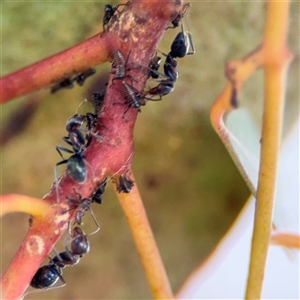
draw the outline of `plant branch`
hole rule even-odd
[[[300,237],[299,235],[295,233],[287,232],[280,230],[275,230],[273,229],[271,233],[271,237],[270,244],[275,245],[291,248],[300,249]]]
[[[174,299],[174,298],[167,275],[154,238],[138,189],[136,183],[129,194],[121,193],[122,194],[117,193],[119,201],[123,209],[131,230],[132,234],[134,240],[149,283],[152,293],[154,299]]]
[[[20,248],[2,279],[3,297],[7,299],[20,298],[42,262],[47,256],[68,225],[73,219],[77,206],[68,198],[75,197],[78,192],[82,198],[89,198],[99,182],[103,181],[108,176],[126,173],[130,169],[133,152],[133,130],[138,112],[136,108],[131,108],[124,114],[128,107],[122,91],[122,80],[112,81],[115,75],[111,73],[106,92],[103,107],[98,117],[98,123],[96,127],[97,135],[102,138],[93,137],[91,143],[84,152],[87,172],[87,180],[83,183],[76,182],[65,172],[58,180],[57,187],[53,186],[49,194],[43,199],[53,207],[54,215],[47,217],[41,221],[33,217],[29,231]],[[148,66],[165,31],[170,21],[174,19],[181,11],[181,1],[167,0],[163,2],[156,0],[151,2],[144,0],[132,0],[119,16],[111,20],[108,28],[101,38],[98,36],[90,39],[89,49],[87,54],[86,43],[72,50],[74,59],[69,57],[70,52],[58,54],[59,59],[65,57],[64,66],[59,62],[59,71],[52,71],[53,65],[57,58],[52,57],[34,65],[25,71],[21,70],[14,75],[15,80],[14,87],[25,84],[21,81],[26,80],[27,72],[36,78],[30,90],[38,89],[47,84],[62,72],[72,69],[71,64],[77,68],[83,64],[84,68],[93,66],[91,62],[98,63],[110,57],[119,49],[128,59],[128,66],[139,66],[127,72],[128,76],[124,79],[128,84],[132,84],[130,78],[134,78],[136,82],[134,86],[138,91],[143,92],[148,75],[148,69],[140,66]],[[6,89],[6,100],[13,94]],[[105,41],[102,46],[99,40]],[[40,74],[44,79],[39,81]],[[36,75],[37,70],[42,73]],[[5,83],[9,84],[7,77]],[[75,69],[80,72],[83,69]],[[90,61],[89,55],[93,57]],[[24,94],[24,87],[21,92]]]
[[[261,151],[259,177],[257,192],[257,202],[252,240],[251,255],[246,294],[246,299],[260,299],[261,295],[265,268],[272,227],[272,222],[276,185],[282,128],[283,110],[285,96],[287,67],[292,57],[291,53],[287,49],[286,42],[288,29],[289,1],[284,2],[270,1],[268,9],[265,31],[264,43],[263,43],[265,63],[265,86],[264,107],[262,131]]]
[[[265,266],[270,239],[271,232],[274,201],[281,134],[283,105],[284,101],[286,70],[292,56],[286,47],[289,1],[283,2],[270,1],[269,5],[264,39],[262,44],[240,61],[232,61],[227,64],[226,75],[228,79],[228,83],[225,89],[217,99],[213,105],[210,116],[212,125],[226,146],[253,194],[257,199],[250,263],[246,295],[246,299],[260,299],[261,295]],[[259,179],[258,187],[254,186],[238,158],[236,153],[230,142],[230,134],[224,123],[223,119],[226,114],[238,106],[237,99],[245,80],[259,67],[265,67],[265,96],[263,122]]]
[[[30,214],[34,216],[35,218],[40,219],[44,217],[48,214],[51,207],[48,203],[39,199],[34,198],[22,195],[14,194],[10,194],[6,195],[1,195],[0,198],[0,216],[2,216],[8,213],[15,212],[22,212]]]
[[[0,78],[0,85],[1,89],[0,98],[0,103],[4,103],[14,98],[19,97],[52,85],[71,75],[82,72],[92,67],[105,62],[109,60],[109,56],[106,35],[98,34],[79,44],[43,60],[23,68],[22,69]]]
[[[244,179],[253,195],[256,195],[256,188],[251,181],[247,172],[240,160],[234,148],[231,143],[231,135],[224,122],[227,114],[238,107],[238,99],[247,78],[249,78],[263,63],[263,50],[261,46],[258,46],[257,48],[240,60],[233,60],[228,62],[226,66],[225,73],[228,80],[227,84],[225,88],[215,101],[211,109],[210,116],[211,123],[214,129],[221,139]]]

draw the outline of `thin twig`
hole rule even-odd
[[[132,235],[134,240],[150,286],[152,293],[154,299],[174,299],[165,269],[150,226],[136,183],[130,193],[117,193],[119,201],[123,209],[131,230]],[[130,176],[134,178],[132,172]]]

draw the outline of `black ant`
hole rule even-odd
[[[71,246],[71,252],[66,248],[66,252],[62,252],[49,261],[49,264],[44,266],[40,267],[30,282],[30,286],[37,289],[45,289],[51,287],[60,279],[64,283],[61,286],[65,285],[65,281],[62,276],[62,271],[61,269],[67,266],[72,266],[78,263],[81,257],[85,254],[89,252],[90,246],[86,236],[82,230],[78,227],[75,227],[71,235],[72,239]]]
[[[63,268],[67,265],[73,265],[78,263],[80,258],[85,254],[89,252],[90,248],[90,245],[86,235],[79,226],[75,226],[72,231],[71,233],[71,227],[69,222],[69,235],[71,238],[71,250],[69,250],[66,246],[66,251],[59,254],[52,259],[52,261],[58,265],[62,268]]]
[[[167,55],[162,52],[162,54],[166,56],[166,60],[164,64],[164,74],[162,74],[157,71],[159,68],[161,59],[159,56],[155,56],[152,60],[149,66],[150,71],[149,72],[149,76],[155,79],[160,76],[167,79],[159,81],[161,82],[156,86],[143,93],[143,97],[147,100],[158,101],[162,99],[162,97],[170,93],[174,90],[174,86],[177,79],[179,75],[177,68],[177,60],[169,54]],[[155,96],[159,96],[159,99],[151,99]]]
[[[90,234],[93,234],[99,231],[100,229],[100,227],[90,207],[93,201],[92,197],[90,198],[82,198],[82,196],[74,190],[75,193],[78,197],[78,199],[68,198],[70,201],[76,201],[77,203],[75,215],[74,220],[76,224],[81,225],[82,223],[82,219],[85,214],[85,213],[88,209],[97,227],[97,229],[92,233]]]
[[[97,115],[102,111],[102,107],[103,105],[106,92],[106,90],[105,90],[100,93],[93,93],[92,96],[92,101],[95,111],[95,115]]]
[[[82,153],[85,148],[86,139],[80,129],[83,125],[86,120],[87,122],[87,116],[85,115],[81,115],[75,114],[75,115],[68,119],[66,123],[66,129],[68,133],[68,137],[63,137],[63,140],[68,144],[72,146],[75,153]],[[90,127],[92,125],[88,123]]]
[[[160,51],[166,58],[164,65],[164,74],[159,73],[158,70],[160,66],[161,61],[161,57],[157,56],[154,57],[151,61],[149,65],[149,73],[148,78],[151,77],[155,79],[159,78],[159,76],[163,77],[175,82],[177,79],[179,75],[179,73],[177,69],[177,65],[178,65],[176,58],[172,57],[169,53],[168,55]]]
[[[187,55],[191,55],[195,54],[195,50],[193,44],[191,35],[189,32],[185,32],[183,28],[183,24],[181,22],[181,32],[178,33],[173,42],[171,46],[171,51],[169,55],[174,58],[178,57],[181,58]],[[189,51],[190,46],[192,49],[190,53]]]
[[[105,25],[107,25],[113,16],[120,6],[124,6],[126,7],[130,2],[125,3],[127,4],[119,4],[113,7],[112,5],[108,4],[107,3],[104,7],[103,25],[103,33],[105,30]]]
[[[177,69],[177,65],[178,65],[176,58],[172,57],[170,53],[169,53],[166,58],[164,65],[164,72],[167,77],[170,78],[171,81],[175,82],[177,79],[179,75],[179,73]]]
[[[68,250],[60,253],[50,260],[50,262],[54,264],[60,268],[65,268],[67,265],[72,266],[77,264],[80,260],[81,256],[77,254],[72,255],[70,251]]]
[[[156,79],[161,75],[158,72],[160,65],[161,61],[161,57],[157,56],[155,56],[150,62],[149,66],[150,72],[149,70],[148,78],[152,77],[152,78]]]
[[[67,164],[67,171],[71,178],[75,181],[81,183],[85,182],[86,178],[86,166],[84,152],[86,148],[90,145],[93,135],[101,140],[103,139],[97,136],[93,131],[97,124],[97,115],[90,113],[85,114],[87,115],[82,115],[76,114],[67,120],[66,129],[68,132],[68,136],[62,138],[68,144],[72,146],[73,150],[71,150],[62,146],[56,146],[56,149],[63,160],[55,165]],[[61,152],[62,151],[73,154],[69,159],[64,159],[64,158]],[[81,131],[86,131],[87,133],[85,137]],[[82,128],[84,123],[86,121],[86,128]]]
[[[68,266],[77,264],[82,256],[89,252],[90,248],[90,245],[86,235],[85,234],[80,227],[76,226],[73,229],[71,233],[71,227],[69,222],[69,235],[71,238],[71,250],[68,249],[68,247],[65,247],[66,251],[62,252],[58,254],[52,259],[51,259],[49,263],[51,264],[55,264],[57,266],[61,268],[65,268],[65,266]]]
[[[106,93],[105,89],[101,94],[99,93],[93,93],[92,96],[92,103],[95,109],[95,113],[86,113],[85,115],[81,115],[77,113],[75,115],[68,119],[66,127],[66,129],[70,134],[70,131],[75,130],[82,131],[87,133],[85,137],[88,143],[86,147],[90,144],[90,140],[92,136],[94,136],[101,139],[103,139],[96,135],[95,130],[96,127],[98,123],[98,113],[104,101],[105,91]],[[83,105],[83,104],[89,100],[85,99],[78,106],[76,111],[78,111],[79,107]],[[85,122],[86,128],[83,127],[83,126]]]
[[[125,193],[129,193],[131,190],[134,184],[134,181],[131,180],[130,177],[125,174],[121,174],[119,178],[119,182],[117,184],[117,191],[120,193],[124,192]]]
[[[89,252],[90,248],[90,245],[86,235],[84,233],[80,228],[76,226],[76,227],[73,228],[73,232],[71,235],[72,240],[71,243],[71,255],[78,255],[81,257],[85,254]],[[97,232],[99,230],[98,228]]]
[[[95,203],[101,204],[102,202],[102,197],[105,191],[105,188],[107,184],[107,180],[105,178],[105,180],[99,183],[97,188],[93,194],[92,194],[91,198],[92,202],[97,202]]]
[[[71,89],[74,87],[73,82],[78,82],[76,83],[80,86],[82,86],[87,78],[95,74],[96,72],[96,70],[91,68],[79,74],[74,77],[69,77],[56,84],[51,88],[51,92],[52,94],[64,88]]]
[[[171,50],[168,55],[161,53],[167,57],[164,64],[164,71],[165,75],[163,77],[167,78],[166,80],[162,80],[157,86],[148,90],[144,95],[145,99],[151,100],[155,100],[151,98],[158,95],[160,99],[154,99],[157,100],[161,100],[163,95],[164,96],[170,93],[174,90],[174,85],[179,75],[177,68],[178,64],[176,58],[179,57],[183,57],[186,55],[191,55],[195,53],[195,51],[190,33],[186,33],[181,22],[181,32],[177,34],[171,46]],[[151,74],[160,74],[154,69],[152,64]],[[182,14],[181,13],[181,18],[186,11],[189,5],[185,7],[185,8]],[[189,52],[190,45],[193,51]],[[157,67],[155,64],[154,66],[156,69]],[[152,75],[149,76],[153,77]]]
[[[174,86],[175,82],[171,80],[162,80],[158,85],[150,89],[145,93],[144,94],[145,99],[155,101],[159,101],[163,98],[161,97],[167,95],[170,93],[174,90]],[[151,98],[155,96],[159,96],[159,99],[153,99]]]
[[[164,74],[157,72],[159,65],[154,65],[151,63],[149,67],[150,68],[149,77],[156,79],[160,76],[166,78],[171,81],[175,82],[177,79],[179,75],[177,68],[178,63],[176,59],[170,55],[170,52],[168,55],[162,52],[161,52],[166,58],[164,65]],[[152,60],[153,61],[160,59],[159,64],[161,60],[160,56],[155,56]]]
[[[58,166],[62,164],[67,164],[67,171],[71,178],[75,181],[81,183],[85,182],[86,178],[86,165],[84,161],[85,157],[83,153],[85,149],[85,139],[82,133],[78,128],[83,124],[84,120],[83,115],[75,115],[67,121],[66,129],[69,133],[68,137],[63,137],[63,139],[67,144],[72,145],[73,151],[66,148],[62,146],[56,146],[56,149],[63,160],[55,165]],[[69,159],[64,159],[63,155],[62,155],[61,151],[73,154]]]
[[[86,166],[84,159],[85,159],[83,152],[77,153],[66,148],[61,146],[56,146],[56,149],[60,155],[63,159],[63,160],[57,163],[56,167],[63,164],[67,164],[67,172],[71,178],[75,181],[79,183],[84,183],[87,177]],[[74,154],[67,159],[64,159],[63,155],[62,155],[61,151],[66,151],[64,152]]]
[[[52,87],[50,92],[52,93],[50,94],[53,94],[60,90],[64,88],[68,89],[72,89],[74,85],[73,84],[73,80],[70,76],[69,78],[67,78],[56,84]]]
[[[84,83],[87,78],[95,74],[96,72],[96,70],[92,68],[91,68],[87,70],[74,77],[73,81],[76,81],[79,86],[83,86]]]
[[[66,284],[62,276],[62,271],[60,267],[57,264],[50,260],[49,264],[41,267],[38,269],[36,273],[32,279],[30,283],[30,286],[37,289],[45,289],[50,287],[54,285],[58,280],[59,279],[63,282],[62,286]]]

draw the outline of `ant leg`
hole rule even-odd
[[[101,136],[97,135],[97,132],[93,132],[89,129],[83,128],[81,128],[81,131],[87,133],[103,142],[104,140]],[[86,148],[91,144],[91,140],[89,139],[92,137],[89,137],[87,141],[87,143],[85,147]],[[73,153],[72,151],[71,153]]]
[[[141,65],[139,66],[150,71],[159,76],[167,79],[171,79],[169,77],[164,74],[161,73],[148,67],[146,67]],[[158,80],[157,82],[159,82]]]
[[[184,31],[183,23],[181,23],[181,29],[184,36],[185,44],[188,44],[189,47],[188,50],[191,46],[191,52],[189,49],[188,53],[185,54],[188,55],[192,55],[196,53],[192,39],[192,36],[190,32],[188,31]]]
[[[121,13],[122,13],[125,7],[129,5],[128,4],[131,2],[129,1],[126,3],[122,4],[122,3],[115,6],[116,11],[120,14]],[[125,6],[121,12],[117,9],[121,6]]]
[[[76,81],[79,86],[83,86],[83,85],[87,78],[95,74],[96,72],[96,70],[92,68],[91,68],[81,73],[76,76],[75,77],[73,81]]]
[[[151,101],[161,101],[162,99],[162,98],[163,97],[159,96],[161,98],[158,99],[149,98],[145,97],[144,99]]]
[[[126,118],[125,117],[125,115],[130,109],[131,107],[130,104],[123,114],[122,119]],[[139,111],[140,113],[140,108]],[[126,103],[125,102],[125,104],[126,104]]]
[[[160,53],[166,57],[169,55],[167,54],[166,54],[158,49],[156,51]]]
[[[72,142],[70,142],[69,137],[64,137],[62,138],[64,142],[65,142],[71,146],[73,146]],[[60,147],[62,146],[58,146],[56,147]],[[67,149],[66,147],[65,149]]]
[[[69,256],[72,257],[72,253],[71,252],[68,248],[67,245],[71,243],[72,239],[72,234],[71,230],[72,230],[71,222],[70,221],[68,222],[67,235],[66,234],[63,240],[63,243],[65,247],[65,249]]]
[[[146,99],[148,100],[153,101],[161,101],[163,99],[162,96],[158,96],[161,98],[157,99],[152,99],[154,98],[150,99]]]
[[[152,69],[152,68],[141,65],[138,66],[134,68],[143,68],[149,70],[149,74],[152,73],[153,73],[157,75],[157,77],[154,77],[156,78],[160,77],[159,76],[163,78],[170,79],[169,77],[164,74],[161,73],[156,70]],[[151,76],[152,77],[154,78],[153,76],[149,75],[148,80]],[[133,76],[130,75],[126,75],[131,77]],[[136,82],[137,82],[134,78],[133,80]],[[163,53],[166,57],[167,55]],[[132,83],[134,82],[131,82],[131,85],[133,85]]]
[[[56,167],[60,165],[65,164],[69,161],[68,159],[64,159],[63,161],[57,163],[56,166]]]
[[[62,146],[56,146],[56,149],[63,160],[65,160],[65,159],[62,154],[61,151],[63,151],[69,153],[74,153],[74,151],[68,149]],[[59,164],[61,164],[60,162]]]
[[[66,254],[62,253],[58,253],[58,252],[53,246],[52,251],[54,252],[54,256],[53,258],[49,257],[48,256],[49,260],[49,263],[53,264],[61,269],[65,268],[67,264],[66,265],[65,259],[61,256]],[[71,257],[67,257],[70,258],[71,261],[72,257]],[[69,255],[68,252],[67,255]]]
[[[68,227],[67,230],[68,236],[65,236],[63,242],[63,243],[65,246],[66,251],[69,253],[71,253],[66,245],[68,244],[67,238],[68,239],[72,237],[72,231],[71,233],[72,228],[70,220],[68,223]]]
[[[133,85],[133,82],[138,82],[137,80],[133,78],[134,77],[129,74],[125,74],[127,75],[121,77],[115,78],[112,79],[112,83],[111,83],[110,87],[114,85],[114,81],[117,80],[122,80],[127,77],[129,77],[131,81],[131,85]],[[131,68],[127,70],[125,70],[126,72],[131,70],[135,68]],[[112,72],[113,75],[115,72]]]
[[[176,18],[171,22],[173,26],[173,27],[169,26],[165,29],[167,30],[168,29],[174,29],[179,26],[179,23],[183,21],[182,20],[187,10],[190,8],[191,4],[189,3],[187,3],[180,14],[178,14]]]
[[[100,230],[100,226],[95,217],[93,212],[91,208],[89,206],[89,211],[91,216],[92,216],[93,219],[95,224],[96,224],[97,228],[96,230],[91,233],[87,234],[90,235],[92,235],[96,233]]]
[[[40,287],[34,289],[36,290],[31,290],[26,293],[22,296],[22,299],[29,294],[38,293],[42,291],[46,291],[58,288],[64,287],[66,284],[66,283],[64,279],[60,273],[58,269],[58,267],[53,266],[52,268],[51,266],[51,271],[55,273],[55,276],[56,274],[58,278],[57,279],[55,283],[54,281],[54,285],[56,283],[58,279],[60,279],[62,283],[56,286],[51,286],[46,288],[42,288]],[[50,267],[46,265],[46,266],[43,267],[48,267],[49,270],[50,268]],[[43,268],[42,266],[41,268]]]
[[[100,136],[96,133],[98,132],[93,133],[92,131],[91,134],[91,135],[102,142],[103,142],[106,140],[104,139]]]
[[[186,54],[189,55],[193,55],[197,52],[196,51],[193,44],[192,37],[190,32],[186,32],[187,36],[188,36],[188,40],[189,44],[192,49],[191,53],[190,51]]]

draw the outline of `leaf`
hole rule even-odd
[[[252,196],[248,201],[237,219],[230,229],[207,260],[198,267],[186,281],[176,297],[180,299],[215,299],[219,298],[226,299],[240,299],[244,297],[245,292],[253,227],[255,202]],[[282,146],[280,161],[280,172],[278,183],[278,191],[283,190],[284,192],[277,192],[276,203],[275,207],[278,211],[276,220],[281,226],[285,226],[299,234],[299,209],[297,209],[299,198],[299,170],[298,166],[299,156],[299,130],[300,122],[298,121]],[[299,251],[295,250],[292,252],[280,247],[270,246],[263,288],[262,298],[267,299],[299,299]],[[285,211],[281,211],[280,205],[284,207]]]

